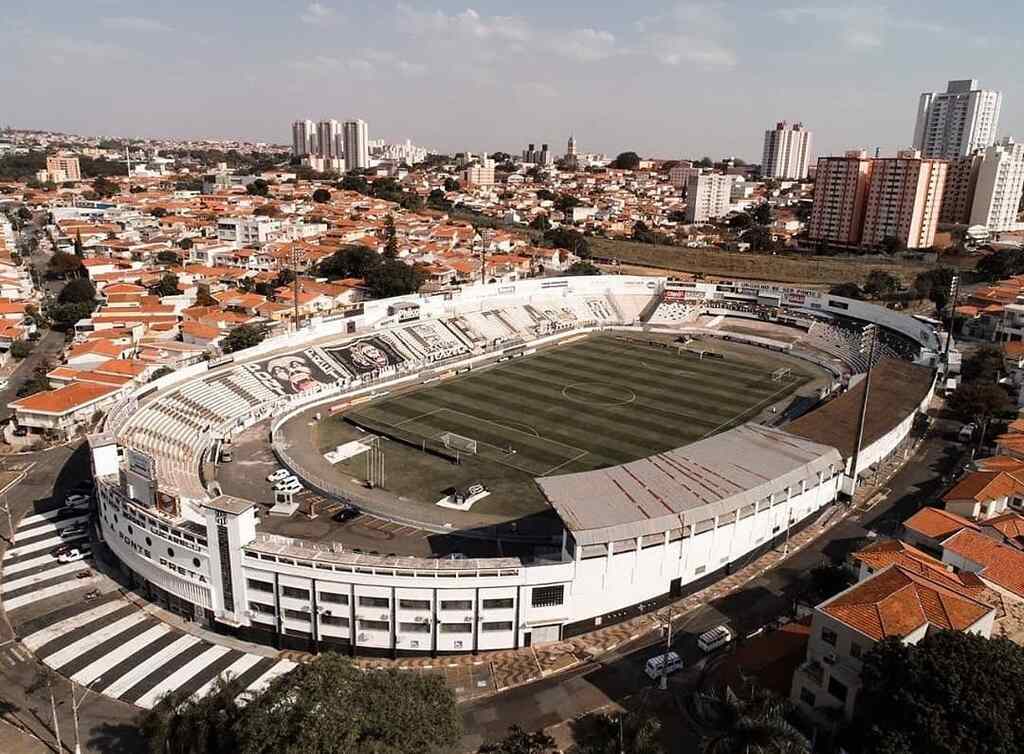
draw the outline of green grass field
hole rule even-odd
[[[725,353],[725,359],[701,359],[689,353],[601,336],[562,346],[388,398],[345,414],[348,423],[370,427],[393,427],[405,437],[425,440],[437,446],[446,432],[475,440],[476,454],[462,454],[460,467],[389,440],[388,486],[401,495],[434,501],[442,486],[480,479],[493,491],[492,498],[522,495],[529,509],[537,502],[531,478],[615,465],[699,440],[746,422],[811,379],[811,373],[767,352],[744,353],[715,342],[702,347]],[[351,427],[321,434],[321,447],[345,439],[355,430]],[[774,381],[771,372],[780,367],[794,368],[788,376]],[[481,501],[485,508],[499,507],[500,499]]]

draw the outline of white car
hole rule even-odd
[[[57,557],[60,563],[67,563],[79,561],[86,559],[91,553],[91,548],[87,545],[82,545],[71,549]]]
[[[80,538],[87,536],[87,530],[85,526],[80,524],[66,527],[58,532],[61,537],[65,539]]]
[[[294,475],[288,469],[278,469],[267,476],[267,481],[273,483],[280,482]]]
[[[273,486],[273,490],[281,490],[287,487],[290,487],[294,485],[299,485],[299,481],[297,477],[293,475],[290,475],[275,482]]]
[[[90,499],[88,495],[78,494],[72,494],[65,498],[64,503],[64,507],[79,507],[88,504]]]
[[[295,494],[303,490],[303,485],[296,479],[292,480],[287,480],[284,482],[279,482],[274,488],[275,493],[282,493]]]

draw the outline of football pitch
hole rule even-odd
[[[810,371],[768,352],[740,351],[715,342],[700,347],[720,353],[724,358],[702,358],[673,344],[654,345],[608,336],[599,336],[546,350],[403,393],[346,413],[345,421],[402,441],[409,447],[441,448],[475,463],[494,463],[533,477],[594,469],[619,464],[705,438],[751,420],[767,407],[782,400],[813,377]],[[781,368],[790,370],[782,375],[775,373]]]

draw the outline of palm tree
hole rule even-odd
[[[693,713],[700,723],[714,732],[705,736],[703,754],[806,754],[810,752],[810,742],[787,719],[788,703],[770,692],[750,684],[746,698],[739,697],[728,686],[717,693],[698,692],[693,698]]]
[[[665,750],[661,742],[661,724],[657,717],[642,709],[615,716],[603,714],[589,719],[585,730],[577,733],[577,747],[573,751],[577,754],[619,754],[620,750],[626,754],[664,754]]]

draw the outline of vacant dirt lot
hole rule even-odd
[[[723,251],[716,249],[693,249],[590,238],[589,242],[594,256],[603,259],[615,258],[622,264],[666,270],[726,277],[766,280],[814,285],[826,285],[850,281],[862,283],[871,270],[884,269],[909,284],[917,274],[931,266],[918,263],[888,263],[875,260],[840,259],[832,257],[800,256],[779,256]]]

